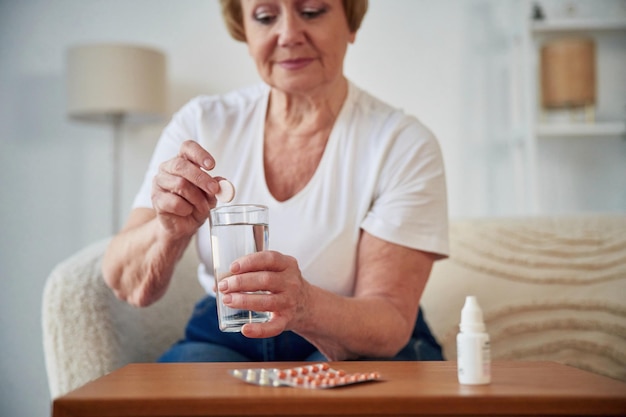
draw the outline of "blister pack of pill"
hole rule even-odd
[[[322,388],[331,388],[366,382],[382,380],[379,372],[366,372],[348,373],[342,370],[333,369],[326,363],[318,363],[309,365],[284,369],[272,368],[261,368],[235,369],[228,371],[231,375],[248,383],[256,385],[277,387],[284,386],[313,389]]]

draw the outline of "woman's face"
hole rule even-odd
[[[354,42],[355,34],[350,32],[341,0],[242,0],[243,17],[246,37],[249,51],[263,80],[273,87],[288,92],[308,92],[324,86],[331,86],[343,78],[343,64],[348,43]]]

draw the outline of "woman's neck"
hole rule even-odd
[[[271,89],[266,124],[273,130],[288,132],[295,136],[308,135],[321,130],[331,130],[335,120],[340,111],[348,92],[348,82],[343,76],[332,88],[326,87],[313,93],[288,93],[275,89]]]

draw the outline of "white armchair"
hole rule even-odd
[[[455,336],[465,295],[475,295],[483,309],[487,329],[491,336],[493,360],[553,360],[626,381],[626,214],[551,218],[503,219],[482,219],[453,222],[450,232],[452,257],[435,265],[422,300],[427,322],[442,345],[445,357],[454,360],[456,356]],[[100,263],[107,241],[101,241],[90,246],[58,265],[50,275],[43,294],[43,322],[44,350],[50,390],[54,398],[128,363],[153,361],[182,335],[195,303],[205,293],[197,281],[195,245],[191,245],[176,269],[174,278],[165,296],[151,307],[141,309],[132,307],[118,300],[103,282]]]
[[[135,308],[117,299],[103,281],[101,269],[101,259],[109,239],[91,244],[55,267],[48,279],[43,294],[42,318],[45,360],[51,397],[55,398],[128,363],[139,362],[153,362],[173,343],[182,337],[185,326],[195,303],[205,294],[198,282],[196,273],[197,261],[194,245],[190,245],[175,272],[173,280],[165,296],[152,306],[145,308]]]

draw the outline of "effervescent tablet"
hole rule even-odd
[[[215,194],[216,199],[223,203],[227,203],[232,201],[235,195],[235,189],[232,183],[225,179],[223,179],[218,182],[220,188],[219,192]]]

